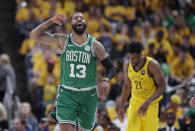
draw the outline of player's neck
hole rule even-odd
[[[86,42],[88,36],[87,35],[85,32],[81,35],[76,34],[78,33],[73,32],[72,34],[74,42],[75,42],[80,45]]]
[[[141,56],[141,58],[138,64],[135,68],[136,70],[140,70],[143,66],[145,64],[146,58],[145,56]]]

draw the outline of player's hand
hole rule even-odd
[[[101,100],[106,100],[108,94],[109,88],[109,82],[105,81],[102,81],[100,87],[98,89],[98,93]]]
[[[140,116],[144,117],[146,114],[149,104],[149,103],[150,102],[146,101],[142,104],[141,105],[139,108],[137,114],[138,112],[138,116]]]
[[[190,104],[192,108],[195,108],[195,93],[194,95],[191,99]]]
[[[66,23],[67,17],[63,14],[57,14],[53,16],[52,19],[53,22],[59,25],[62,25],[65,21]]]
[[[125,112],[123,107],[121,106],[120,105],[119,112],[118,113],[120,122],[123,123],[124,121]]]

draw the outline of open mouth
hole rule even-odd
[[[83,24],[79,23],[80,24],[76,24],[78,25],[76,26],[80,28],[83,27]]]

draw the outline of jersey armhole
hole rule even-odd
[[[62,53],[65,51],[69,40],[69,35],[65,35],[67,36],[67,38],[64,45]]]
[[[94,44],[95,38],[93,38],[91,42],[91,43],[92,54],[95,58],[96,56],[94,52]]]
[[[153,78],[153,75],[149,73],[149,66],[152,60],[151,59],[148,63],[147,71],[147,75],[151,78]]]

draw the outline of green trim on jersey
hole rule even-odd
[[[73,41],[72,34],[68,34],[70,35],[67,35],[67,39],[64,47],[63,52],[61,56],[61,74],[60,85],[63,85],[72,87],[80,89],[80,88],[84,88],[96,86],[97,84],[96,67],[97,59],[94,53],[93,49],[93,45],[94,37],[88,35],[86,42],[81,45],[80,45]]]

